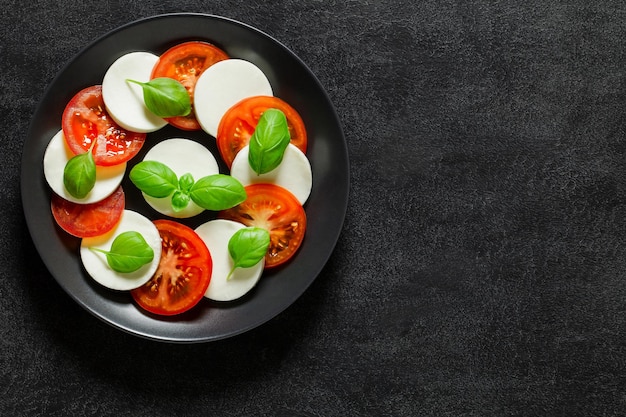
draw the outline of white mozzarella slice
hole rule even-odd
[[[161,239],[157,227],[146,217],[134,211],[125,210],[117,226],[105,234],[100,236],[82,239],[80,250],[81,260],[87,272],[95,281],[108,288],[115,290],[130,290],[139,287],[149,281],[156,271],[160,261],[162,249]],[[134,231],[140,233],[154,251],[154,257],[152,261],[134,272],[128,273],[119,273],[109,267],[105,254],[91,250],[92,247],[108,251],[116,237],[126,231]]]
[[[249,145],[242,148],[237,154],[231,166],[231,176],[240,181],[244,186],[256,183],[271,183],[282,187],[288,190],[304,205],[310,194],[312,186],[312,171],[310,163],[308,159],[304,153],[294,145],[289,144],[285,151],[282,162],[273,170],[267,173],[259,175],[251,168],[248,160],[249,150]]]
[[[192,140],[181,138],[172,138],[161,142],[151,148],[144,157],[144,160],[158,161],[166,165],[175,172],[178,178],[185,174],[190,173],[195,181],[203,177],[220,173],[217,161],[209,149],[202,145]],[[190,201],[187,207],[178,212],[173,209],[171,202],[171,196],[163,198],[156,198],[143,194],[146,201],[153,209],[164,215],[176,218],[188,218],[201,213],[205,210],[191,201]]]
[[[217,301],[231,301],[239,298],[246,294],[256,285],[260,278],[265,264],[264,259],[251,268],[236,268],[229,280],[227,278],[234,264],[228,250],[228,244],[231,237],[239,230],[247,226],[238,222],[227,220],[218,219],[209,221],[199,226],[195,230],[205,243],[211,254],[213,264],[211,280],[205,295],[209,299]]]
[[[238,59],[229,59],[215,63],[205,70],[197,80],[194,91],[194,105],[196,117],[203,130],[214,137],[216,137],[219,124],[222,117],[232,106],[245,98],[259,95],[272,96],[273,92],[269,81],[261,69],[249,61]]]
[[[48,184],[54,192],[64,199],[81,204],[85,204],[94,203],[102,200],[107,197],[115,191],[121,183],[126,170],[126,163],[110,166],[96,166],[96,182],[93,189],[84,198],[80,199],[72,196],[66,189],[63,182],[64,170],[67,163],[74,155],[67,145],[62,130],[59,130],[53,137],[49,143],[45,152],[43,161],[44,175]]]
[[[102,95],[108,113],[122,128],[132,131],[144,133],[156,131],[166,125],[166,121],[152,113],[144,104],[143,91],[140,85],[126,81],[129,79],[141,82],[146,82],[150,80],[152,69],[158,60],[158,56],[147,52],[131,52],[120,57],[109,67],[103,78],[102,85]]]

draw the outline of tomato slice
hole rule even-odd
[[[296,253],[302,242],[305,234],[307,220],[305,211],[299,202],[288,190],[273,184],[260,183],[246,186],[247,199],[237,206],[220,212],[217,217],[237,221],[246,225],[264,228],[270,232],[270,245],[265,260],[265,267],[270,269],[286,262]]]
[[[82,204],[71,202],[53,193],[51,199],[51,210],[54,218],[58,225],[68,233],[79,238],[99,236],[111,230],[118,222],[125,207],[125,195],[121,186],[108,197],[98,202],[87,204]]]
[[[291,143],[305,153],[307,148],[307,133],[302,118],[294,108],[280,98],[271,96],[254,96],[242,100],[230,108],[222,118],[218,127],[217,140],[218,149],[225,163],[230,167],[235,156],[239,150],[248,144],[253,133],[263,112],[269,108],[274,108],[282,111],[286,117],[291,137]]]
[[[215,63],[230,58],[225,52],[216,46],[206,42],[198,41],[189,41],[177,45],[169,49],[161,55],[152,72],[151,78],[168,77],[177,80],[183,84],[189,93],[192,102],[196,82],[199,76],[209,67]],[[171,125],[184,130],[200,130],[201,128],[195,117],[193,109],[188,116],[175,117],[166,119]]]
[[[132,132],[124,129],[114,122],[106,111],[102,95],[102,88],[99,84],[79,91],[67,104],[62,115],[62,128],[67,144],[74,154],[79,154],[88,151],[93,141],[97,141],[93,149],[94,158],[96,165],[107,166],[116,165],[127,161],[137,154],[143,145],[146,137],[145,133]]]
[[[212,258],[206,245],[193,229],[180,223],[170,220],[161,219],[154,222],[162,239],[162,252],[159,265],[153,277],[144,285],[131,291],[132,296],[139,306],[152,313],[162,315],[173,315],[182,313],[194,307],[203,297],[210,282],[212,270]]]

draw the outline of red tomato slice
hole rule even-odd
[[[196,81],[203,71],[215,63],[229,58],[226,52],[211,44],[199,41],[192,41],[179,44],[169,49],[161,55],[152,72],[151,78],[166,77],[172,78],[182,83],[186,88],[189,93],[192,104]],[[166,119],[171,125],[184,130],[200,130],[201,128],[195,117],[193,109],[190,115],[170,118]]]
[[[157,271],[148,283],[131,291],[132,297],[144,309],[155,314],[164,315],[173,315],[182,313],[194,307],[203,297],[209,285],[212,271],[212,259],[208,249],[202,239],[190,227],[174,221],[162,219],[154,221],[162,239],[162,254]]]
[[[297,251],[303,240],[306,228],[306,214],[301,204],[289,191],[277,185],[260,183],[244,187],[248,197],[244,202],[233,208],[219,212],[219,218],[234,220],[249,226],[254,226],[264,228],[270,232],[270,245],[265,261],[265,268],[272,268],[287,262]]]
[[[146,134],[128,131],[122,128],[113,121],[106,111],[102,95],[102,89],[99,84],[79,91],[69,102],[65,107],[62,118],[62,128],[67,144],[74,154],[79,154],[88,151],[93,141],[97,141],[93,149],[94,158],[96,165],[107,166],[116,165],[127,161],[137,154],[145,142]]]
[[[116,191],[106,198],[96,203],[82,204],[71,202],[53,193],[51,199],[51,210],[54,218],[58,225],[68,233],[79,238],[99,236],[111,230],[118,222],[125,207],[125,195],[120,185]]]
[[[285,114],[291,137],[291,143],[306,154],[307,142],[307,133],[302,119],[296,110],[280,98],[269,96],[255,96],[242,100],[230,108],[222,118],[218,127],[217,140],[218,149],[229,169],[235,156],[239,150],[248,144],[253,133],[263,112],[269,108],[279,109]]]

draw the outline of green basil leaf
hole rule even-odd
[[[71,158],[64,167],[63,180],[64,185],[69,194],[76,198],[84,198],[94,187],[96,180],[96,165],[90,148],[86,153],[76,155]]]
[[[156,198],[163,198],[168,196],[178,189],[179,185],[177,176],[169,167],[162,163],[157,161],[141,161],[132,168],[129,174],[130,179],[141,191],[150,196]]]
[[[154,251],[147,243],[141,234],[135,231],[128,231],[122,233],[116,237],[112,243],[110,251],[107,251],[95,248],[90,248],[94,251],[106,254],[107,262],[114,271],[122,273],[128,273],[133,272],[139,269],[143,266],[151,262],[154,258]]]
[[[179,212],[188,206],[190,199],[189,193],[182,191],[178,190],[174,192],[171,201],[172,207],[175,212]]]
[[[249,153],[248,158],[251,168],[259,175],[269,172],[277,167],[282,161],[284,153],[290,141],[290,136],[287,121],[283,112],[277,109],[267,109],[261,116],[249,143]]]
[[[181,191],[188,192],[191,188],[194,183],[194,181],[193,176],[189,173],[185,174],[179,178],[178,183],[179,181],[179,188]]]
[[[189,115],[191,111],[191,101],[190,96],[185,87],[179,81],[166,77],[155,78],[147,82],[141,82],[134,80],[128,80],[126,81],[138,84],[142,87],[144,102],[147,108],[156,115],[163,118]]]
[[[249,268],[254,266],[264,258],[270,245],[270,236],[268,231],[262,228],[256,227],[247,227],[237,231],[231,238],[228,243],[228,251],[234,263],[233,267],[229,273],[227,279],[231,278],[232,274],[236,268]]]
[[[238,180],[231,176],[223,174],[216,174],[201,178],[192,185],[189,194],[192,200],[199,206],[207,210],[219,211],[233,207],[245,201],[247,196],[244,187]]]

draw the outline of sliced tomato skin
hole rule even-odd
[[[229,58],[228,54],[218,47],[207,42],[199,41],[190,41],[181,43],[172,47],[163,53],[155,65],[152,72],[151,78],[166,77],[174,79],[182,83],[185,87],[190,95],[192,106],[192,112],[187,116],[172,117],[165,119],[172,125],[180,129],[190,131],[198,130],[202,129],[195,117],[193,109],[193,100],[196,81],[201,74],[209,67],[215,63]]]
[[[307,149],[307,132],[302,118],[294,108],[282,99],[272,96],[254,96],[242,100],[230,108],[222,118],[218,127],[217,139],[218,150],[229,168],[237,153],[242,148],[248,144],[262,114],[267,109],[274,108],[282,111],[286,117],[291,138],[291,143],[305,153]]]
[[[244,202],[232,208],[218,213],[219,218],[237,221],[246,225],[264,228],[270,233],[270,245],[265,260],[265,269],[274,268],[287,262],[296,254],[303,241],[307,225],[306,212],[295,196],[287,190],[279,186],[272,184],[259,183],[244,187],[248,197]]]
[[[88,151],[93,141],[97,141],[92,151],[96,165],[111,166],[126,162],[136,155],[142,147],[147,135],[144,133],[132,132],[122,128],[107,113],[102,96],[102,85],[96,85],[85,88],[74,95],[65,107],[62,117],[62,128],[65,139],[69,147],[74,154],[80,154]]]
[[[148,283],[131,291],[132,297],[140,307],[154,314],[169,316],[184,313],[198,304],[205,294],[210,282],[213,264],[210,253],[204,242],[193,229],[176,221],[162,219],[154,221],[162,240],[162,251],[160,263],[155,274]]]
[[[125,195],[121,186],[108,197],[98,202],[87,204],[81,204],[68,201],[54,193],[51,195],[51,209],[53,217],[58,225],[65,231],[74,236],[81,238],[98,236],[106,233],[112,229],[119,221],[125,207]]]

